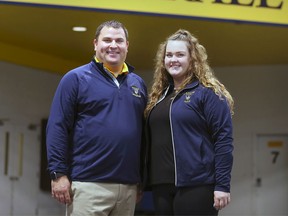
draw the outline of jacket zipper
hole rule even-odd
[[[174,136],[172,122],[172,105],[175,99],[179,94],[181,92],[184,90],[186,90],[191,88],[193,87],[187,87],[189,88],[185,88],[178,92],[173,98],[170,104],[169,113],[169,117],[170,125],[171,135],[173,151],[174,162],[175,174],[175,185],[176,187],[178,182],[177,179],[177,165],[176,158],[175,147]],[[164,97],[165,98],[167,92],[166,90]]]
[[[176,97],[180,92],[178,92],[174,97],[172,101],[171,102],[169,109],[169,118],[170,124],[171,136],[172,142],[173,154],[174,162],[175,178],[175,187],[177,184],[177,173],[176,164],[175,149],[173,133],[171,117],[171,113],[172,105],[173,102]],[[159,103],[164,99],[167,94],[167,93],[171,87],[169,86],[166,90],[162,97],[160,98],[150,111],[147,117],[149,119],[152,109]]]
[[[175,176],[175,186],[177,186],[177,168],[176,163],[175,149],[174,136],[173,131],[171,109],[172,111],[172,105],[175,99],[179,94],[181,92],[184,90],[191,89],[195,87],[196,86],[191,86],[193,87],[188,87],[183,89],[176,94],[173,98],[170,104],[169,111],[169,117],[170,125],[171,135],[173,151],[174,162]],[[152,109],[159,103],[164,99],[167,94],[167,93],[171,87],[170,85],[166,90],[162,97],[161,97],[153,107],[148,114],[147,119],[149,119]]]
[[[173,98],[170,104],[169,111],[169,116],[170,126],[172,143],[173,151],[174,162],[175,176],[175,186],[177,186],[177,165],[176,167],[177,161],[176,163],[175,149],[174,136],[172,122],[172,114],[171,116],[172,110],[172,103],[173,103],[175,99],[181,91],[177,93]]]
[[[115,77],[108,71],[104,68],[104,69],[107,74],[112,80],[117,87],[118,87],[119,90],[120,88],[120,84],[116,77]]]

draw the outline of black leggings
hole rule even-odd
[[[172,184],[161,184],[159,185],[154,185],[152,189],[153,193],[154,204],[155,210],[156,215],[163,216],[174,215],[172,216],[180,215],[184,215],[197,216],[201,215],[212,216],[218,216],[218,211],[213,207],[214,201],[214,185],[206,185],[191,187],[176,187]]]

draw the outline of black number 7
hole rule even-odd
[[[270,153],[274,156],[273,157],[272,163],[275,164],[278,157],[280,153],[278,152],[280,151],[273,151]]]

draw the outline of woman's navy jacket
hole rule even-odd
[[[215,184],[215,190],[219,191],[230,192],[231,171],[233,162],[233,157],[232,153],[233,149],[232,126],[232,120],[228,104],[224,97],[220,98],[216,95],[212,89],[204,87],[198,81],[194,81],[176,95],[172,101],[170,107],[169,115],[172,135],[172,140],[175,169],[175,185],[180,187],[201,185],[208,184]],[[159,102],[165,97],[169,89],[174,87],[170,86],[165,92]],[[149,129],[148,133],[147,140],[149,144]],[[149,145],[146,151],[149,152]],[[149,164],[149,157],[146,163]]]

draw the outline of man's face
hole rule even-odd
[[[94,51],[95,49],[97,59],[103,63],[106,67],[113,69],[114,68],[122,67],[123,64],[126,58],[128,50],[128,46],[129,44],[125,36],[125,31],[121,28],[116,29],[112,27],[109,27],[105,26],[101,31],[98,40],[94,39]]]

